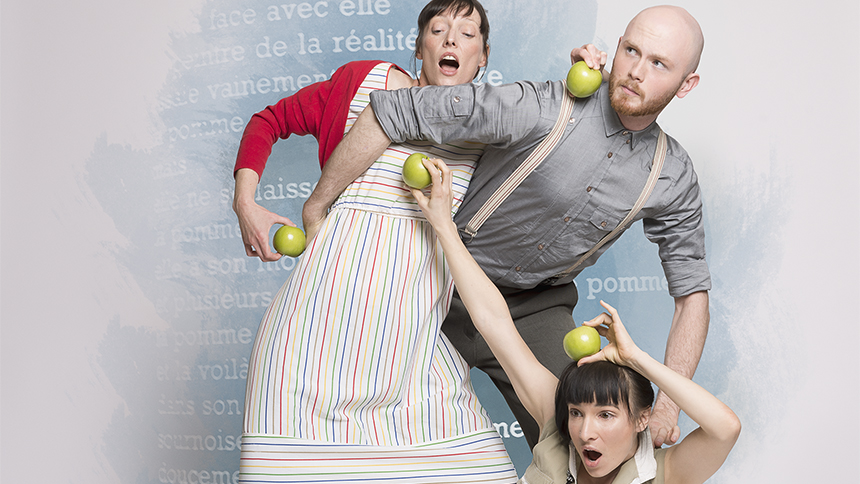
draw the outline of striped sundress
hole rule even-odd
[[[515,482],[517,477],[501,439],[475,393],[469,377],[469,367],[440,330],[449,306],[454,284],[434,232],[401,179],[401,167],[408,154],[418,151],[444,159],[454,175],[455,212],[462,200],[483,145],[466,142],[440,146],[419,142],[392,146],[338,198],[320,230],[265,313],[249,361],[240,470],[241,483],[336,482],[432,483],[441,482]],[[368,103],[371,90],[385,88],[390,63],[381,63],[370,72],[351,102],[347,131]]]

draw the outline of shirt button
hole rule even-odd
[[[574,124],[576,120],[574,119],[576,118],[570,118],[569,123],[570,124]]]
[[[602,221],[600,224],[602,228],[605,228],[607,226],[607,222],[606,221]]]
[[[544,248],[544,244],[539,244],[538,246],[538,250],[542,251]]]
[[[612,151],[611,153],[610,151],[607,156],[609,157],[607,158],[611,158],[613,155]]]
[[[630,144],[631,140],[629,139],[628,138],[625,142],[625,144]]]
[[[521,272],[522,268],[519,266],[518,265],[515,269],[517,272]]]
[[[453,99],[453,100],[455,103],[459,103],[461,99],[459,96],[455,96]]]
[[[594,189],[592,188],[594,187],[591,186],[587,187],[586,191],[589,192],[590,192]]]
[[[565,217],[564,220],[564,222],[568,222],[570,221],[570,217]]]

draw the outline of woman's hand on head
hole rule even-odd
[[[444,162],[439,159],[426,158],[422,160],[431,175],[430,197],[425,196],[421,190],[410,188],[413,196],[429,222],[438,230],[448,224],[453,224],[451,210],[453,202],[452,179],[450,170]]]
[[[580,359],[578,363],[580,365],[591,362],[605,360],[620,365],[629,366],[641,350],[635,344],[624,326],[616,309],[603,301],[599,303],[608,311],[602,313],[592,320],[583,322],[583,325],[593,327],[597,330],[600,335],[607,339],[609,343],[594,355]]]

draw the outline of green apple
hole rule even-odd
[[[304,232],[300,229],[296,227],[284,225],[277,230],[273,239],[273,247],[278,253],[292,257],[298,257],[305,250],[306,238]]]
[[[577,61],[570,69],[567,76],[567,87],[569,91],[573,96],[581,98],[588,97],[598,90],[602,82],[602,75],[600,71],[589,68],[587,64],[583,61]]]
[[[588,326],[579,326],[566,334],[563,341],[564,350],[570,358],[576,361],[584,357],[592,355],[600,351],[600,336],[598,332],[595,328]]]
[[[431,177],[429,172],[421,161],[429,157],[421,153],[413,153],[407,157],[403,165],[402,177],[405,183],[409,186],[420,190],[431,184]]]

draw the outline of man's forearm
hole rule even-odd
[[[667,343],[665,357],[665,365],[686,377],[692,379],[702,354],[708,331],[709,323],[708,291],[700,291],[684,296],[675,298],[675,311]]]
[[[372,109],[369,105],[358,118],[352,128],[335,149],[323,168],[319,182],[305,204],[303,215],[317,215],[324,214],[336,199],[350,183],[363,174],[372,163],[381,156],[391,142],[377,121]]]
[[[491,145],[503,149],[530,135],[541,118],[541,106],[538,99],[549,94],[537,91],[537,86],[529,83],[518,83],[500,86],[464,84],[453,86],[427,86],[403,90],[375,91],[370,94],[371,104],[376,110],[380,126],[393,142],[398,143],[407,140],[428,140],[438,145],[462,139]],[[554,86],[542,85],[542,90],[551,91]]]
[[[702,354],[709,326],[708,291],[699,291],[686,296],[675,298],[675,310],[666,348],[664,365],[687,378],[692,379]],[[655,447],[660,447],[665,443],[674,444],[680,436],[677,421],[680,410],[677,404],[661,391],[654,404],[651,421],[652,433]]]
[[[664,364],[679,374],[691,380],[702,354],[709,326],[708,291],[699,291],[689,295],[675,298],[675,310],[666,348]],[[654,404],[650,424],[654,447],[660,447],[665,443],[674,444],[680,436],[680,430],[677,425],[680,408],[661,390]]]

